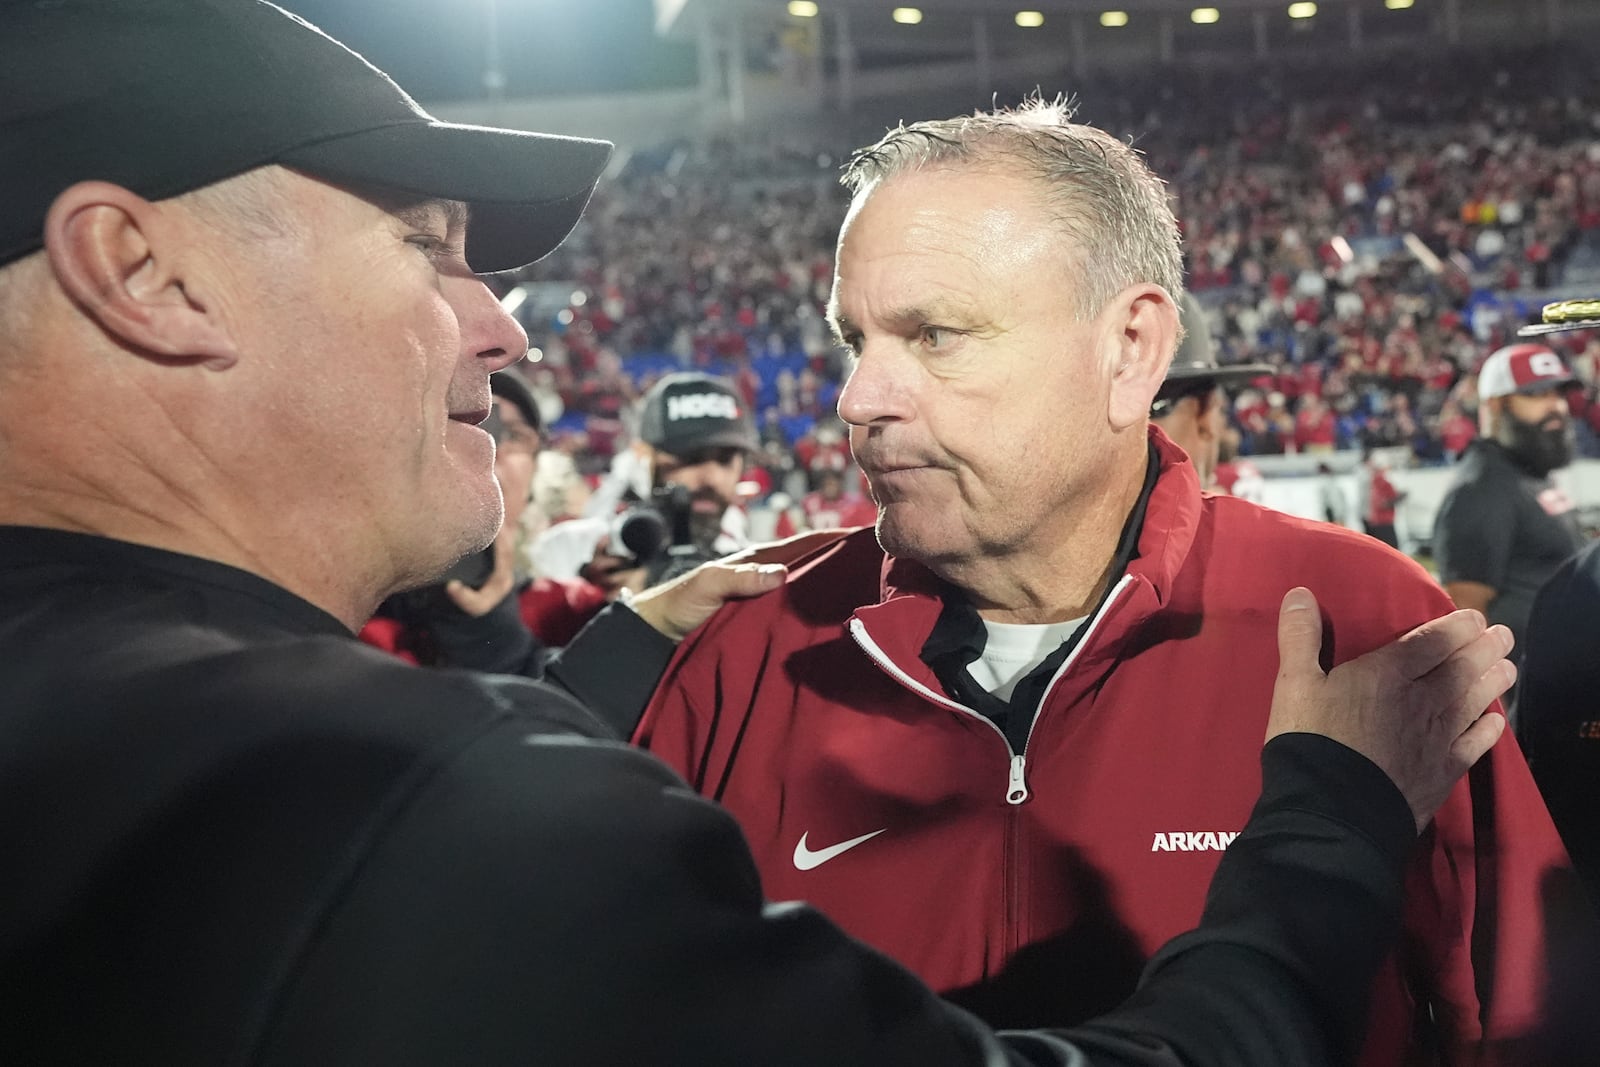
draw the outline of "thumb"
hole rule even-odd
[[[1304,587],[1296,587],[1286,594],[1281,606],[1278,631],[1279,663],[1279,678],[1322,678],[1322,673],[1319,660],[1322,642],[1322,617],[1314,594]]]
[[[680,640],[707,620],[729,599],[755,596],[777,589],[783,582],[788,568],[780,564],[742,564],[735,566],[710,562],[671,582],[658,586],[632,600],[632,608],[647,624],[672,640]]]

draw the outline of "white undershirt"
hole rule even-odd
[[[1009,701],[1017,683],[1066,641],[1087,621],[1086,617],[1057,623],[1043,624],[1007,624],[983,620],[988,636],[982,655],[968,667],[969,674],[978,685],[1001,700]]]

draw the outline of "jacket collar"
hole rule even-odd
[[[1167,603],[1196,536],[1202,504],[1198,477],[1186,454],[1155,425],[1149,427],[1152,460],[1157,470],[1131,514],[1137,519],[1138,509],[1143,507],[1143,522],[1133,521],[1124,532],[1122,573],[1110,575],[1113,586],[1124,573],[1134,580],[1113,600],[1100,608],[1107,617],[1094,640],[1081,652],[1079,663],[1114,656],[1134,629]],[[944,689],[920,656],[950,598],[963,595],[916,560],[884,557],[878,603],[857,609],[853,616],[881,650],[915,680],[937,692]]]

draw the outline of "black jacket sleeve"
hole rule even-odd
[[[522,621],[517,594],[514,590],[491,611],[474,618],[450,604],[432,604],[424,617],[409,619],[411,625],[426,626],[438,650],[440,666],[548,680],[575,696],[621,737],[630,737],[676,648],[676,643],[651,628],[632,610],[619,604],[606,605],[563,649],[545,647]]]
[[[676,649],[676,643],[650,627],[631,608],[618,604],[609,604],[590,620],[566,647],[553,654],[545,668],[546,678],[575,696],[625,740],[631,737]]]
[[[441,666],[491,673],[514,674],[536,679],[541,677],[552,653],[526,626],[521,618],[517,590],[513,591],[483,616],[471,616],[448,603],[438,607],[426,620],[438,649]]]
[[[1582,876],[1592,901],[1600,908],[1600,642],[1596,641],[1595,617],[1600,614],[1600,546],[1595,544],[1564,564],[1539,591],[1530,614],[1518,677],[1518,694],[1512,722],[1534,778],[1577,871]]]
[[[308,933],[307,944],[266,1011],[272,1022],[250,1061],[263,1064],[382,1063],[395,1067],[440,1063],[731,1067],[807,1065],[1127,1065],[1131,1067],[1315,1065],[1339,1062],[1359,1032],[1361,995],[1398,921],[1399,871],[1411,840],[1411,816],[1399,794],[1374,766],[1333,742],[1293,735],[1274,740],[1264,759],[1267,789],[1249,824],[1223,859],[1201,929],[1160,953],[1136,997],[1121,1010],[1077,1030],[998,1035],[932,994],[900,966],[850,939],[806,905],[764,903],[754,865],[734,821],[647,754],[617,744],[535,734],[519,718],[492,729],[393,808],[356,863],[357,873]]]

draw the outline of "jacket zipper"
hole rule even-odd
[[[1135,582],[1131,575],[1124,574],[1103,600],[1100,608],[1088,622],[1082,636],[1052,677],[1044,692],[1034,713],[1024,740],[1023,753],[1014,758],[1012,772],[1014,788],[1021,787],[1021,799],[1011,802],[1020,804],[1027,799],[1028,793],[1022,781],[1026,753],[1043,708],[1048,700],[1053,689],[1071,668],[1084,650],[1089,645],[1100,625],[1118,601],[1126,588]]]
[[[848,623],[852,637],[877,665],[907,689],[944,708],[969,716],[988,727],[1000,740],[1010,758],[1010,768],[1006,797],[1008,803],[1021,803],[1027,796],[1023,778],[1022,756],[1015,753],[1004,733],[994,722],[982,714],[923,685],[911,677],[887,656],[866,631],[863,622],[853,617]],[[1022,791],[1022,800],[1012,800],[1013,792],[1020,787]]]
[[[1090,620],[1080,640],[1052,678],[1030,724],[1022,753],[1015,753],[1003,731],[988,717],[919,683],[898,666],[872,639],[859,619],[850,618],[849,627],[853,639],[883,670],[905,687],[939,706],[967,715],[988,726],[1000,739],[1010,757],[1005,797],[1007,804],[1015,806],[1025,803],[1031,795],[1026,783],[1026,756],[1027,746],[1049,693],[1070,668],[1093,637],[1101,622],[1134,578],[1125,574],[1104,600],[1099,610]]]

